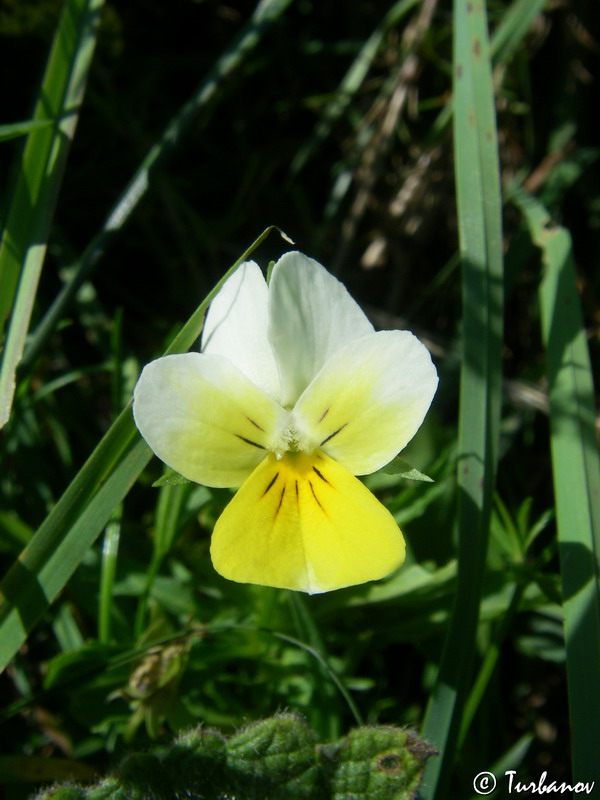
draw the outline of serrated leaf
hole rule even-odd
[[[371,727],[365,726],[352,731],[342,741],[333,759],[334,771],[331,786],[330,800],[345,800],[350,797],[360,796],[374,800],[412,800],[416,794],[426,760],[435,753],[434,748],[418,738],[413,732],[392,727]]]
[[[318,745],[315,733],[303,720],[292,714],[281,714],[254,723],[227,739],[217,732],[198,727],[168,746],[153,752],[131,755],[111,777],[93,786],[79,787],[71,785],[55,788],[39,796],[39,800],[144,800],[169,800],[174,797],[195,797],[202,800],[230,797],[243,800],[347,800],[352,797],[364,797],[370,800],[412,800],[419,786],[425,762],[435,751],[412,732],[391,726],[358,727],[336,742]]]
[[[418,481],[430,482],[434,482],[434,480],[425,474],[413,467],[403,459],[398,456],[378,471],[385,474],[396,475],[406,479]]]
[[[251,800],[268,797],[272,800],[315,800],[327,797],[322,772],[315,758],[316,735],[302,719],[290,714],[283,714],[255,723],[242,730],[227,742],[227,763],[231,777],[230,788],[235,796]]]

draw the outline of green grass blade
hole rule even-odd
[[[185,103],[171,120],[158,140],[152,147],[128,183],[108,215],[102,227],[86,248],[75,267],[72,278],[63,288],[33,333],[25,351],[23,362],[24,367],[30,366],[40,353],[49,337],[56,328],[68,307],[110,244],[129,218],[146,192],[158,170],[175,150],[191,126],[196,122],[198,111],[207,105],[215,96],[225,80],[237,69],[249,53],[260,43],[268,28],[285,10],[292,0],[260,0],[250,20],[228,48],[215,62],[189,101]]]
[[[153,539],[153,550],[152,557],[146,571],[144,589],[139,598],[134,625],[134,637],[136,641],[140,640],[145,629],[148,603],[151,589],[165,558],[168,554],[179,528],[181,515],[192,483],[165,485],[161,486],[156,507],[155,525]]]
[[[463,711],[458,747],[460,748],[466,736],[492,676],[496,668],[502,647],[522,601],[524,586],[517,583],[513,588],[511,599],[498,630],[488,645],[481,667],[471,689]]]
[[[0,611],[0,671],[4,668],[26,639],[29,633],[67,582],[96,538],[108,523],[115,509],[123,499],[153,454],[137,433],[129,406],[118,417],[0,584],[0,591],[3,601]],[[224,282],[267,236],[275,227],[266,229],[225,275],[192,315],[164,354],[186,352],[199,337],[207,307]]]
[[[111,640],[111,633],[113,598],[113,592],[116,574],[121,528],[122,509],[118,508],[114,513],[105,530],[102,552],[102,562],[98,614],[98,642],[105,644],[109,644]]]
[[[40,119],[36,120],[33,120],[0,125],[0,141],[5,141],[26,135],[33,131],[52,125],[53,121],[50,119]]]
[[[536,16],[541,13],[549,0],[514,0],[493,32],[490,39],[490,53],[492,64],[495,70],[500,67],[506,66],[516,49],[521,46]],[[431,132],[428,138],[431,147],[443,135],[451,119],[454,99],[450,97],[431,126]],[[497,85],[502,86],[502,78]]]
[[[334,97],[326,106],[312,136],[306,141],[293,159],[290,169],[291,175],[297,175],[307,163],[320,143],[328,136],[333,126],[348,106],[364,81],[381,45],[387,31],[396,24],[417,4],[417,0],[399,0],[390,9],[381,23],[367,39],[339,85]]]
[[[315,681],[317,688],[309,719],[317,731],[332,733],[333,737],[340,734],[340,724],[339,713],[335,702],[337,698],[333,685],[328,679],[330,673],[320,665],[315,669]],[[325,661],[329,662],[329,656],[318,626],[304,597],[297,592],[286,590],[285,593],[291,613],[298,639],[323,656]],[[361,724],[356,705],[352,704],[349,708],[355,716],[356,724]]]
[[[454,0],[454,143],[463,293],[463,357],[461,373],[458,476],[459,492],[459,551],[457,590],[451,622],[438,676],[424,722],[424,735],[440,752],[439,758],[432,760],[426,772],[422,794],[424,798],[443,797],[455,754],[462,714],[471,676],[486,554],[499,434],[503,285],[501,231],[501,200],[494,102],[485,5],[464,0]]]
[[[501,22],[494,32],[490,45],[490,50],[493,62],[498,63],[508,62],[516,48],[524,38],[536,16],[541,13],[549,0],[515,0],[504,15]]]
[[[518,189],[512,197],[524,215],[533,241],[541,249],[544,271],[540,289],[542,333],[547,353],[553,474],[562,581],[564,624],[567,658],[567,673],[571,728],[573,778],[577,781],[600,780],[597,750],[600,734],[600,601],[599,593],[600,515],[600,462],[596,437],[594,390],[590,360],[577,289],[570,234],[567,230],[554,224],[545,208],[533,198]]]
[[[70,144],[73,138],[95,44],[97,28],[103,0],[70,0],[65,6],[56,33],[34,113],[33,123],[37,125],[30,133],[24,149],[0,247],[0,327],[12,312],[0,370],[0,428],[9,419],[15,388],[15,373],[23,351],[57,197]],[[53,123],[50,127],[45,123],[49,118]]]

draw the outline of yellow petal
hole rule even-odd
[[[404,559],[405,547],[402,535],[393,517],[360,481],[321,451],[311,455],[287,453],[281,460],[269,454],[245,482],[217,521],[211,544],[211,554],[215,570],[230,580],[319,593],[384,577],[400,566]]]
[[[421,425],[435,393],[438,381],[436,370],[426,349],[413,334],[406,331],[381,331],[363,337],[342,347],[332,356],[300,398],[293,412],[299,440],[307,443],[306,449],[320,448],[355,475],[369,474],[386,464],[405,447]]]

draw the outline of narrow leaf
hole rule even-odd
[[[418,481],[433,482],[433,479],[413,467],[403,459],[398,456],[378,471],[385,474],[396,475],[406,479]]]
[[[192,126],[197,122],[198,112],[214,99],[223,83],[243,62],[246,57],[262,40],[269,28],[287,8],[292,0],[260,0],[250,18],[239,34],[214,63],[190,99],[183,105],[169,122],[160,136],[154,143],[109,212],[101,228],[92,239],[77,262],[73,265],[72,276],[59,293],[32,335],[24,354],[23,366],[30,366],[40,353],[44,345],[63,317],[66,310],[111,243],[129,219],[146,193],[155,175],[176,149]],[[285,234],[280,234],[288,240]]]
[[[460,248],[462,260],[463,316],[463,353],[460,396],[458,472],[459,499],[458,516],[459,530],[457,592],[438,677],[428,708],[424,725],[424,736],[440,751],[440,756],[428,765],[423,790],[425,800],[448,797],[447,786],[456,751],[462,715],[473,667],[479,611],[481,600],[499,436],[503,283],[501,228],[501,199],[494,100],[485,3],[454,0],[454,142]]]
[[[172,486],[191,483],[193,482],[173,470],[169,469],[166,473],[152,483],[152,487]]]
[[[596,439],[594,390],[590,360],[577,288],[571,240],[567,230],[555,224],[541,204],[520,189],[511,195],[525,217],[533,242],[541,249],[544,272],[540,288],[542,332],[547,352],[553,475],[561,568],[574,779],[598,779],[597,744],[600,740],[600,600],[599,594],[600,516],[600,461]]]
[[[67,156],[74,135],[95,43],[100,10],[105,0],[70,0],[65,5],[55,37],[34,114],[34,123],[44,122],[31,130],[23,153],[0,247],[0,330],[11,312],[10,324],[0,366],[0,427],[6,424],[10,414],[15,388],[15,372],[22,355],[38,283],[45,255],[49,231]],[[54,123],[47,125],[48,117]]]
[[[51,125],[53,121],[50,119],[40,119],[34,120],[0,125],[0,141],[5,141],[23,136],[28,134],[32,131]]]

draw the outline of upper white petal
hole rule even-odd
[[[355,475],[369,474],[388,463],[412,438],[422,423],[437,388],[437,373],[426,348],[412,333],[405,331],[380,331],[350,343],[333,355],[301,397],[292,412],[292,425],[297,428],[304,444],[310,449],[320,448]]]
[[[195,353],[187,353],[160,358],[145,366],[134,390],[133,415],[138,429],[152,450],[168,465],[189,479],[209,486],[220,487],[239,486],[274,446],[279,431],[289,414],[250,381],[228,360],[220,356]]]
[[[301,253],[294,251],[283,255],[274,266],[269,286],[269,313],[268,336],[275,354],[281,382],[281,404],[290,408],[333,354],[349,342],[373,332],[373,326],[342,284],[317,262]]]
[[[240,369],[242,373],[273,399],[278,400],[280,395],[280,382],[274,354],[267,336],[268,314],[268,289],[260,268],[254,261],[243,263],[225,283],[211,304],[204,325],[201,348],[204,353],[223,356]]]

